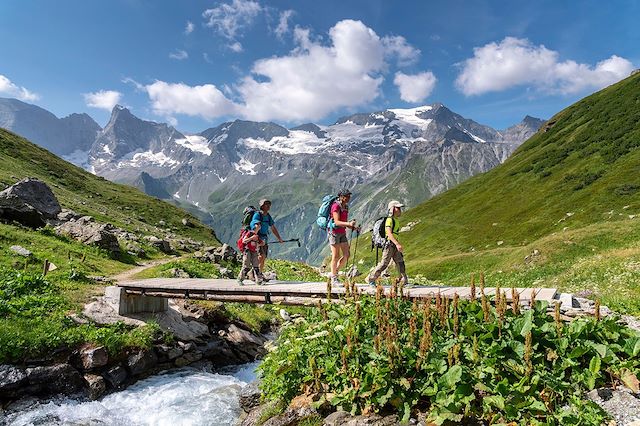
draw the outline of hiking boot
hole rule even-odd
[[[370,281],[369,280],[368,285],[372,287],[377,287],[377,285],[375,281]]]
[[[244,284],[244,280],[242,278],[238,278],[237,280],[237,284],[241,286],[245,285]]]
[[[259,285],[265,285],[265,283],[263,279],[260,279],[256,281],[256,284]]]
[[[342,286],[342,284],[337,276],[335,276],[331,278],[331,284],[333,287],[337,287]]]

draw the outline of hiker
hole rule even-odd
[[[347,189],[343,189],[338,194],[330,209],[330,223],[327,228],[328,232],[328,239],[331,249],[332,258],[331,263],[331,281],[332,285],[339,286],[341,284],[338,278],[338,273],[340,269],[346,265],[350,256],[350,250],[346,232],[346,227],[359,232],[360,228],[356,226],[356,220],[348,221],[348,203],[351,197],[351,192]]]
[[[271,201],[267,199],[262,199],[259,203],[259,210],[255,212],[250,224],[250,228],[256,230],[256,225],[260,225],[257,232],[259,237],[263,242],[264,244],[259,247],[259,268],[261,273],[264,273],[264,267],[266,259],[268,256],[268,238],[271,230],[281,244],[283,241],[269,212],[271,205]]]
[[[260,247],[264,245],[264,241],[260,239],[258,233],[260,229],[260,224],[257,224],[255,229],[247,229],[243,231],[238,242],[238,246],[243,254],[242,268],[238,277],[237,281],[239,285],[244,285],[244,280],[249,272],[253,270],[253,279],[257,285],[263,285],[263,276],[259,268],[259,263],[258,254]]]
[[[398,201],[393,200],[388,203],[388,215],[385,221],[384,225],[386,241],[385,241],[381,260],[367,278],[369,285],[375,286],[377,280],[385,269],[389,266],[389,263],[393,260],[402,279],[403,285],[408,286],[408,278],[406,273],[403,252],[403,247],[397,239],[400,227],[397,218],[401,217],[403,204]]]

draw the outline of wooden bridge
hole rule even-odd
[[[145,311],[159,311],[166,310],[169,298],[191,299],[265,304],[278,303],[289,305],[315,304],[319,300],[327,300],[327,284],[323,282],[271,281],[264,285],[246,284],[242,286],[238,285],[235,279],[205,279],[157,278],[119,282],[116,288],[119,293],[121,314]],[[453,298],[455,293],[461,298],[471,298],[471,287],[416,286],[403,290],[406,296],[413,299],[426,299],[440,294],[442,297]],[[534,294],[535,299],[551,301],[556,295],[556,289],[546,288],[517,288],[521,303],[528,303]],[[330,296],[333,300],[345,295],[346,289],[342,287],[332,287]],[[366,285],[357,285],[359,293],[375,295],[376,288]],[[496,288],[485,288],[485,295],[495,295]],[[511,299],[511,288],[504,288],[508,299]],[[391,291],[390,287],[384,287],[387,294]],[[476,289],[476,296],[480,296],[480,288]]]

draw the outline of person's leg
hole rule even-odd
[[[262,272],[260,271],[260,267],[259,256],[257,252],[253,252],[252,254],[251,252],[251,264],[253,269],[254,275],[254,279],[255,283],[259,285],[263,284],[264,279],[263,276]]]
[[[238,277],[238,282],[241,286],[242,285],[247,273],[251,270],[251,264],[249,251],[245,251],[243,254],[243,259],[240,274]]]
[[[350,255],[350,248],[348,242],[343,242],[338,245],[338,246],[341,252],[342,252],[342,256],[340,258],[338,263],[337,268],[338,271],[344,267],[347,263],[349,259]]]
[[[373,271],[368,275],[367,280],[369,283],[374,282],[379,278],[382,273],[388,266],[390,262],[393,257],[394,251],[397,251],[393,244],[387,244],[383,250],[382,256],[380,261]]]
[[[332,244],[330,245],[332,258],[331,261],[331,276],[333,277],[337,277],[338,273],[338,267],[340,248],[338,244]]]
[[[406,269],[404,260],[403,253],[400,252],[396,250],[396,251],[393,257],[395,263],[399,274],[403,281],[403,284],[406,285],[408,284],[408,277],[406,273]]]
[[[260,247],[259,250],[259,268],[261,273],[264,273],[264,267],[268,253],[268,246],[266,243],[265,245]]]

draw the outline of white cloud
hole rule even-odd
[[[375,32],[359,21],[345,20],[337,23],[329,32],[331,45],[327,46],[309,40],[309,30],[296,29],[293,35],[299,46],[288,55],[259,60],[253,66],[252,71],[258,78],[251,76],[244,78],[236,87],[244,102],[242,112],[245,117],[256,120],[278,119],[291,121],[322,118],[330,112],[343,107],[353,107],[371,102],[379,95],[379,87],[383,80],[380,72],[384,65],[384,48],[380,39]]]
[[[87,106],[94,108],[103,109],[110,111],[114,108],[113,107],[119,103],[122,97],[122,93],[117,91],[107,90],[103,90],[96,92],[83,94],[84,99]]]
[[[230,48],[236,52],[241,51],[241,46],[236,39],[240,34],[241,30],[252,24],[254,20],[263,9],[258,2],[251,0],[232,0],[232,3],[224,3],[214,8],[205,10],[202,15],[206,20],[206,26],[213,28],[217,33],[230,41]]]
[[[8,78],[0,74],[0,95],[5,96],[13,97],[20,100],[25,101],[37,101],[41,97],[35,93],[34,93],[23,87],[20,87],[15,84]]]
[[[293,16],[294,12],[293,10],[286,10],[281,12],[280,12],[278,25],[274,31],[276,35],[279,39],[282,39],[284,35],[289,32],[289,19]]]
[[[186,51],[182,50],[176,50],[176,51],[169,54],[169,58],[177,60],[184,60],[188,58],[188,54]]]
[[[543,92],[566,94],[578,93],[588,89],[598,89],[616,82],[629,75],[634,65],[626,59],[614,55],[607,59],[599,62],[594,66],[578,63],[572,60],[560,61],[558,52],[548,49],[544,45],[535,46],[529,40],[507,37],[499,43],[494,42],[474,49],[474,56],[462,62],[462,69],[456,80],[456,87],[467,96],[503,90],[522,85],[530,85]]]
[[[187,21],[187,23],[185,27],[184,33],[188,35],[189,34],[190,34],[194,31],[195,27],[194,25],[191,21]]]
[[[152,107],[155,113],[166,118],[173,118],[173,114],[183,114],[193,116],[199,116],[206,119],[212,119],[218,117],[235,113],[237,107],[214,85],[210,84],[206,84],[198,86],[189,86],[182,83],[168,83],[161,81],[157,81],[144,87],[151,101]]]
[[[398,71],[395,75],[394,83],[399,89],[402,100],[412,103],[422,102],[430,95],[434,88],[436,83],[436,77],[432,72],[428,71],[413,75],[408,75]]]
[[[144,87],[150,98],[153,110],[159,115],[168,116],[183,114],[211,119],[227,115],[239,115],[252,120],[279,120],[288,121],[317,120],[336,110],[365,105],[378,97],[385,74],[388,70],[389,45],[372,30],[359,21],[343,20],[330,29],[328,41],[312,39],[310,30],[296,27],[292,33],[296,47],[286,55],[258,60],[253,65],[250,75],[246,75],[234,84],[216,86],[209,84],[193,87],[182,83],[176,84],[159,81]],[[416,76],[404,76],[413,81],[414,89],[404,89],[407,98],[415,99],[428,96],[436,80],[432,73],[423,73]],[[407,53],[412,49],[403,39],[390,44],[394,46],[408,46]],[[402,50],[393,48],[394,55],[407,60],[411,55],[398,53]],[[406,88],[403,77],[397,77]]]
[[[398,66],[406,66],[415,63],[419,58],[421,51],[409,44],[403,36],[385,36],[382,40],[385,50],[385,55],[392,57],[397,57]]]
[[[237,41],[228,45],[229,49],[233,51],[234,52],[239,53],[243,51],[243,47],[241,43]]]

